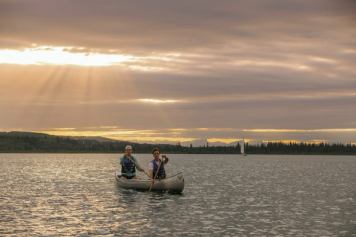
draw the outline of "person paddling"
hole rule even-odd
[[[136,178],[136,169],[142,172],[146,172],[139,166],[137,159],[132,155],[132,146],[130,145],[126,145],[125,149],[125,153],[120,159],[121,171],[121,175],[126,178],[129,179]]]
[[[148,173],[152,180],[153,179],[164,179],[166,178],[166,174],[164,166],[168,161],[168,157],[164,155],[162,155],[162,159],[160,159],[160,151],[158,148],[154,148],[152,151],[152,152],[154,159],[149,162]]]

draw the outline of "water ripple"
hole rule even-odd
[[[183,195],[141,192],[118,189],[113,176],[117,166],[117,155],[96,154],[0,154],[0,236],[191,236],[356,236],[356,174],[356,157],[310,156],[253,156],[243,157],[228,155],[171,155],[170,164],[166,166],[169,174],[184,169],[186,185]],[[138,155],[141,164],[147,164],[151,155]]]

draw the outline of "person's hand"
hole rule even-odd
[[[162,155],[162,161],[165,163],[167,163],[169,159],[168,158],[166,155]]]
[[[150,179],[151,177],[144,169],[143,171]]]

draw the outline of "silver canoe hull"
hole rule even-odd
[[[155,180],[151,190],[154,191],[158,191],[163,192],[165,191],[173,193],[180,193],[183,191],[184,187],[184,180],[183,173],[181,172],[175,175],[162,180]],[[127,189],[132,189],[144,191],[149,191],[149,190],[151,186],[152,182],[151,180],[131,179],[127,179],[116,173],[115,175],[117,183],[120,188]]]

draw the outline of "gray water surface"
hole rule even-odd
[[[117,168],[117,155],[109,154],[0,154],[0,236],[90,236],[94,235],[111,236],[302,236],[356,236],[356,157],[346,156],[275,156],[251,155],[246,157],[230,155],[169,155],[170,163],[165,167],[170,174],[184,169],[185,189],[182,195],[163,194],[120,190],[115,184],[114,173]],[[145,168],[151,158],[149,154],[138,154],[139,161]]]

